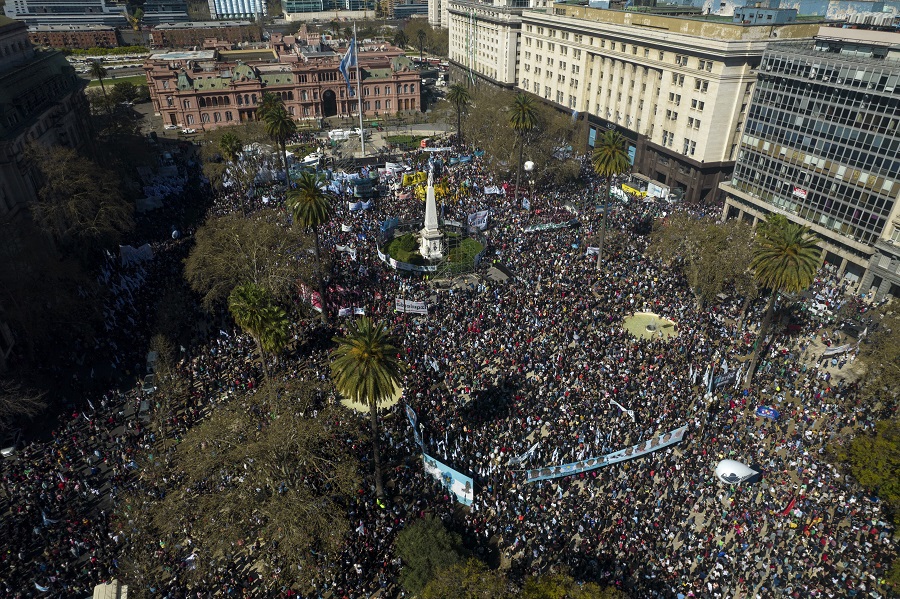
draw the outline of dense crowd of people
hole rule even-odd
[[[512,193],[484,193],[498,184],[476,159],[444,169],[453,196],[443,204],[444,218],[464,222],[474,211],[489,210],[488,251],[479,273],[498,265],[509,279],[459,283],[398,272],[380,260],[376,250],[383,221],[421,219],[425,208],[397,184],[400,174],[384,174],[372,209],[351,211],[349,193],[335,199],[335,214],[321,241],[332,254],[328,309],[339,330],[350,317],[337,318],[339,307],[363,307],[371,317],[388,322],[408,365],[402,402],[387,409],[381,440],[388,473],[386,502],[380,505],[368,483],[347,506],[350,530],[342,553],[331,561],[323,556],[312,597],[403,596],[397,581],[402,564],[391,548],[396,532],[426,513],[435,513],[464,535],[467,546],[483,556],[496,548],[514,580],[567,568],[575,578],[615,586],[637,597],[860,597],[877,590],[897,550],[879,504],[826,459],[824,446],[847,431],[871,428],[877,416],[861,408],[856,386],[808,355],[809,342],[823,334],[822,322],[810,318],[789,336],[778,336],[768,347],[749,391],[731,383],[709,392],[702,373],[740,370],[754,342],[761,305],[742,317],[742,301],[727,301],[700,312],[679,270],[646,256],[647,238],[639,224],[677,210],[715,216],[719,208],[678,206],[661,199],[621,201],[610,212],[602,269],[588,250],[599,234],[600,215],[582,199],[598,196],[604,186],[585,165],[580,182],[535,193],[528,211]],[[88,596],[93,585],[117,576],[129,534],[110,520],[122,490],[139,479],[134,456],[157,450],[160,432],[141,417],[148,399],[139,388],[90,396],[63,417],[49,442],[36,442],[0,466],[0,489],[6,510],[0,572],[5,597]],[[192,382],[188,403],[167,421],[166,434],[176,439],[236,390],[253,391],[259,378],[251,341],[230,325],[223,311],[209,316],[196,312],[205,332],[180,351],[182,374]],[[108,313],[111,349],[134,343],[139,353],[146,350],[149,323],[137,316],[155,301],[156,284],[182,276],[177,239],[156,242],[152,259],[134,266],[109,261],[103,275],[118,283]],[[214,556],[179,555],[163,546],[167,572],[150,586],[155,597],[187,597],[189,590],[180,573],[195,560],[216,560],[216,577],[190,587],[191,596],[290,596],[294,591]],[[568,463],[617,451],[684,425],[688,427],[684,442],[641,458],[579,474],[531,483],[524,470]],[[472,507],[460,512],[452,495],[422,469],[422,454],[403,411],[413,407],[423,428],[425,452],[475,479]],[[210,215],[283,206],[283,193],[275,182],[258,182],[250,202],[234,187],[217,192]],[[676,336],[639,338],[624,328],[623,319],[646,310],[676,322]],[[719,481],[712,470],[724,458],[739,460],[764,472],[760,482],[729,486]],[[812,292],[835,303],[846,301],[847,285],[826,268]],[[319,347],[303,359],[315,377],[327,377],[327,352]],[[428,316],[395,313],[395,297],[426,302]],[[528,225],[573,221],[580,225],[526,233]],[[756,416],[757,406],[770,406],[781,414],[775,421]],[[139,370],[144,366],[119,363],[113,353],[111,367]],[[422,155],[409,154],[407,164],[422,164]],[[306,334],[331,335],[317,324]],[[359,445],[359,458],[368,459],[368,446]]]

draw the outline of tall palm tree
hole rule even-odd
[[[286,312],[274,304],[270,294],[263,288],[253,283],[245,283],[234,288],[228,297],[228,308],[236,324],[254,339],[258,350],[263,371],[267,381],[269,376],[266,356],[279,354],[286,346],[289,335],[289,324]]]
[[[462,113],[471,101],[471,95],[467,87],[459,83],[455,83],[448,88],[447,99],[454,107],[456,111],[457,121],[457,134],[459,142],[462,143],[461,124],[461,117]]]
[[[286,146],[287,141],[296,133],[296,124],[285,108],[282,103],[265,112],[264,121],[264,127],[267,135],[280,147],[282,158],[286,185],[290,190],[290,182],[288,168]]]
[[[332,379],[337,390],[350,401],[368,406],[372,435],[376,493],[379,498],[383,497],[383,490],[378,439],[377,407],[392,397],[400,384],[400,378],[406,367],[399,359],[399,350],[381,322],[376,326],[368,317],[362,317],[352,325],[348,336],[333,339],[338,345],[331,353],[331,363]]]
[[[409,43],[409,39],[406,33],[401,29],[395,33],[393,40],[393,44],[399,48],[403,48]]]
[[[256,116],[258,121],[265,121],[266,115],[279,107],[283,107],[284,106],[282,98],[277,94],[270,92],[264,92],[259,105],[256,110]]]
[[[766,221],[758,226],[751,257],[750,268],[760,286],[771,291],[745,380],[745,388],[749,387],[756,368],[763,342],[769,331],[776,301],[780,293],[798,293],[806,289],[813,282],[819,263],[821,251],[818,247],[819,240],[807,227],[792,223],[783,215],[770,215]]]
[[[90,66],[90,73],[91,77],[96,79],[99,81],[104,98],[104,102],[107,107],[107,112],[111,111],[110,110],[109,102],[105,88],[104,81],[108,73],[107,69],[102,65],[102,60],[96,59],[98,60],[92,60]]]
[[[627,152],[625,138],[615,130],[606,130],[595,143],[595,148],[591,158],[592,166],[598,175],[605,178],[605,193],[603,201],[603,211],[599,249],[596,268],[601,268],[604,249],[608,215],[610,203],[610,196],[612,180],[614,176],[624,173],[630,168],[630,164]]]
[[[423,56],[425,44],[427,37],[427,35],[424,29],[419,29],[416,35],[420,52],[420,63],[423,59]]]
[[[286,202],[293,215],[295,225],[312,231],[314,238],[314,244],[318,287],[322,303],[322,320],[327,322],[327,304],[324,283],[324,275],[321,263],[319,229],[330,220],[334,210],[331,194],[322,189],[323,181],[321,177],[316,174],[306,171],[301,173],[295,183],[295,188],[288,191]]]
[[[229,132],[224,134],[223,134],[219,141],[218,148],[224,159],[228,162],[233,164],[237,161],[243,149],[242,139],[233,133]]]
[[[518,136],[519,140],[519,155],[515,191],[515,199],[518,200],[518,196],[523,160],[523,155],[526,135],[536,128],[538,121],[538,114],[536,105],[532,97],[528,96],[523,93],[517,93],[513,101],[510,111],[510,124]]]

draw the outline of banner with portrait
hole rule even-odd
[[[488,224],[489,212],[487,209],[470,214],[468,217],[468,226],[482,230],[486,229]]]

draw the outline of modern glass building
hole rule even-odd
[[[900,189],[900,135],[896,129],[900,120],[900,34],[824,27],[814,41],[773,43],[763,56],[742,137],[737,163],[731,181],[720,186],[727,194],[725,216],[757,220],[775,211],[812,228],[822,240],[823,260],[837,266],[844,277],[859,284],[860,292],[900,297],[900,217],[897,200]]]

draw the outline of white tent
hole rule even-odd
[[[730,484],[738,484],[754,476],[758,473],[739,461],[727,459],[719,462],[715,469],[715,474],[717,478],[723,482]]]

